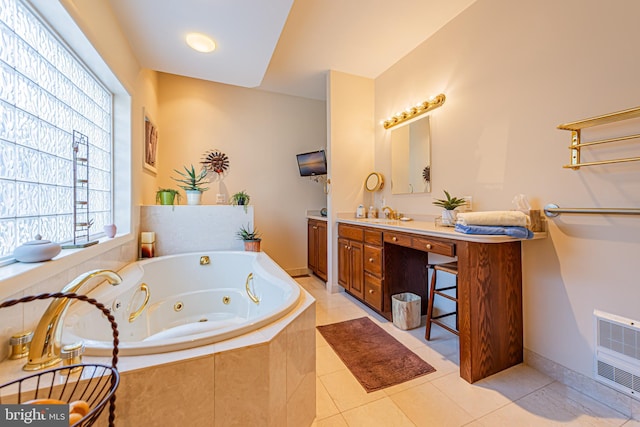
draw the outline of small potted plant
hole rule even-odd
[[[243,190],[232,195],[230,201],[231,204],[235,206],[244,206],[245,214],[247,211],[247,206],[249,205],[250,197],[246,192],[247,191]]]
[[[236,234],[238,238],[244,241],[244,245],[245,251],[250,251],[259,252],[261,239],[260,234],[256,228],[251,227],[248,223],[246,227],[241,226],[239,230]]]
[[[452,197],[445,189],[444,192],[447,199],[436,199],[433,203],[434,205],[439,206],[443,208],[442,215],[442,224],[444,225],[451,226],[455,225],[456,218],[456,214],[455,209],[465,204],[466,204],[466,200],[462,198]]]
[[[171,177],[179,183],[179,187],[185,190],[187,197],[187,201],[188,205],[199,205],[201,200],[202,192],[208,190],[208,187],[204,187],[202,186],[210,181],[206,180],[207,174],[207,169],[203,167],[200,172],[196,172],[193,163],[189,168],[185,166],[184,167],[185,172],[174,169],[174,171],[180,175],[180,178]]]
[[[178,190],[167,188],[159,188],[156,193],[156,204],[165,205],[170,205],[179,204],[180,200],[180,194]]]

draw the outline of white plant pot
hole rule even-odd
[[[185,190],[187,197],[187,204],[190,205],[200,205],[201,201],[202,192],[201,191],[193,190]]]
[[[449,226],[454,226],[456,222],[457,212],[458,211],[452,210],[448,210],[444,209],[442,212],[442,225]]]

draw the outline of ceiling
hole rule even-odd
[[[181,0],[177,8],[175,0],[109,0],[134,53],[143,68],[217,82],[321,100],[325,100],[326,70],[334,70],[374,79],[420,44],[476,0],[312,0]],[[217,45],[216,51],[208,54],[199,53],[189,48],[184,41],[185,34],[194,31],[212,36]]]

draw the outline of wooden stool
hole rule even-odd
[[[434,323],[454,334],[459,336],[458,307],[458,298],[457,281],[458,271],[457,262],[451,262],[449,263],[428,265],[428,267],[433,269],[428,300],[426,323],[426,331],[425,336],[426,340],[430,340],[431,326]],[[433,309],[434,301],[436,296],[440,296],[455,302],[455,311],[443,314],[437,316],[433,316]],[[455,285],[441,288],[436,288],[436,279],[438,271],[446,272],[455,276]],[[455,329],[449,326],[439,319],[446,317],[456,315]],[[454,296],[448,294],[443,291],[455,290]]]

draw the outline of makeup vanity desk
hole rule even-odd
[[[522,268],[521,263],[521,240],[502,235],[471,235],[455,232],[452,227],[435,226],[433,222],[372,219],[350,219],[338,218],[338,282],[345,290],[386,318],[391,320],[391,296],[398,293],[411,292],[421,296],[422,314],[426,314],[429,256],[436,254],[458,259],[458,305],[460,376],[471,383],[523,362]],[[534,238],[543,238],[547,233],[535,233]]]

